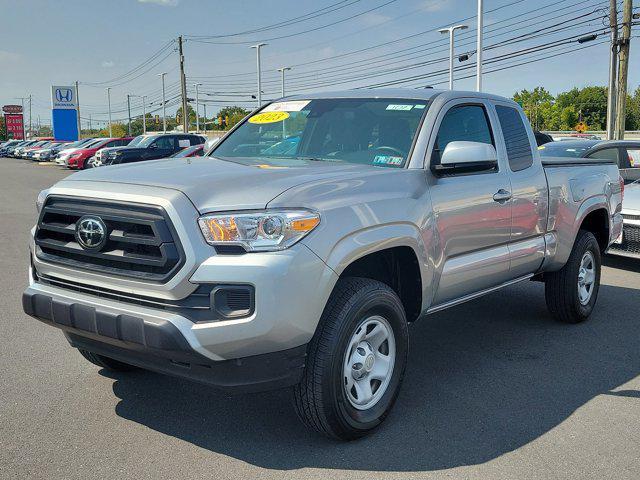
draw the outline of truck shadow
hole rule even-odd
[[[113,376],[115,394],[121,399],[116,408],[117,415],[209,450],[269,469],[325,468],[376,471],[426,471],[483,463],[527,444],[560,424],[577,409],[599,394],[609,394],[637,398],[638,392],[626,390],[610,392],[640,374],[638,347],[640,324],[635,315],[618,311],[617,306],[630,296],[640,297],[639,289],[602,286],[596,311],[590,321],[581,325],[563,325],[555,323],[546,312],[542,285],[527,282],[432,316],[412,328],[410,361],[403,388],[394,410],[382,427],[370,437],[351,443],[342,443],[326,440],[304,429],[292,413],[289,391],[240,396],[227,396],[203,386],[147,372]]]

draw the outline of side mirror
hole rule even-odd
[[[157,149],[158,147],[158,145],[154,143],[148,146],[150,147],[147,148],[153,149]]]
[[[448,143],[444,151],[441,156],[440,164],[434,166],[436,173],[446,174],[451,173],[471,173],[496,169],[498,165],[497,152],[493,146],[485,143],[466,141],[454,141]]]

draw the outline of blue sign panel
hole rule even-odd
[[[78,140],[79,136],[77,125],[77,111],[74,109],[53,109],[52,112],[53,135],[56,140],[60,140],[73,141]]]

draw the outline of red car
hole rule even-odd
[[[98,150],[109,147],[126,146],[134,137],[124,137],[122,138],[108,138],[102,139],[90,144],[89,148],[82,148],[74,152],[67,160],[66,167],[72,169],[85,169],[85,162],[94,155]]]

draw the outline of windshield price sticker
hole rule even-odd
[[[263,124],[274,123],[283,121],[290,117],[289,113],[282,111],[273,111],[271,112],[265,112],[259,113],[250,118],[249,118],[248,122],[254,124]]]
[[[389,104],[386,108],[386,110],[407,111],[411,110],[413,107],[413,105],[399,104]]]
[[[304,107],[310,103],[310,100],[301,100],[297,101],[276,102],[269,105],[263,109],[263,112],[281,111],[292,112],[296,112],[301,111]]]
[[[374,165],[392,165],[397,166],[402,164],[404,158],[400,156],[384,155],[380,154],[375,156],[373,161]]]

